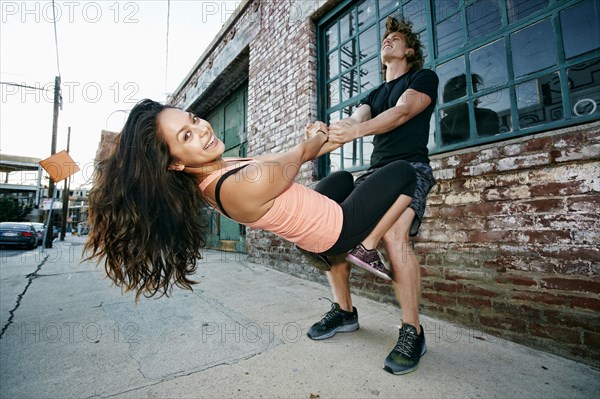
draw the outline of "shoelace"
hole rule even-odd
[[[331,299],[324,297],[322,297],[318,299],[326,299],[330,302],[332,306],[330,310],[323,315],[321,321],[320,319],[319,324],[325,326],[336,318],[339,317],[340,313],[338,311],[334,306],[334,302],[330,300]]]
[[[415,352],[418,342],[418,336],[407,332],[405,330],[401,329],[399,334],[399,338],[394,350],[398,352],[404,356],[414,361],[418,356]]]

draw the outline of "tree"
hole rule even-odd
[[[33,208],[31,205],[24,205],[16,199],[8,197],[0,197],[0,222],[9,221],[21,221],[26,218]]]

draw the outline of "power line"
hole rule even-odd
[[[168,68],[168,63],[169,41],[169,37],[170,15],[170,0],[167,0],[167,19],[166,40],[166,46],[165,67],[165,84],[164,82],[165,93],[167,92],[167,88]]]
[[[51,90],[41,87],[36,87],[25,85],[9,82],[1,82],[0,80],[0,84],[4,85],[8,85],[13,86],[27,88],[43,91],[46,91],[53,92],[53,90]]]
[[[58,43],[57,36],[56,16],[55,13],[55,2],[56,1],[52,0],[53,20],[54,31],[54,35],[56,54],[56,59],[57,65],[58,75],[61,76],[60,70],[59,57]]]

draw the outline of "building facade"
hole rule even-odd
[[[305,123],[316,120],[332,122],[350,115],[360,99],[383,82],[379,54],[387,15],[403,15],[412,21],[425,47],[425,67],[436,71],[440,79],[439,99],[431,124],[429,146],[431,162],[437,182],[429,197],[425,220],[412,248],[422,265],[422,312],[517,342],[596,365],[600,364],[600,106],[600,4],[594,0],[314,0],[243,0],[169,101],[208,120],[226,146],[226,156],[251,156],[285,150],[303,140]],[[250,260],[309,279],[325,282],[323,274],[309,266],[291,244],[269,233],[245,228],[207,209],[211,224],[211,246],[246,253]],[[304,166],[297,180],[310,187],[332,170],[343,169],[358,173],[368,168],[372,142],[364,137]],[[377,300],[396,303],[391,285],[354,269],[352,279],[353,291]]]

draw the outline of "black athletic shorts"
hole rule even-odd
[[[428,194],[436,182],[431,168],[429,164],[421,162],[411,162],[410,164],[415,168],[417,177],[415,191],[409,206],[411,208],[415,211],[416,215],[411,226],[409,234],[412,237],[417,235],[421,223],[425,212],[426,204],[426,199]],[[359,185],[373,173],[382,167],[378,167],[374,168],[371,168],[357,178],[354,183],[355,187]]]

